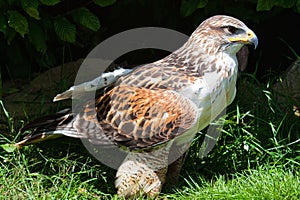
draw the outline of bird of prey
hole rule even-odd
[[[120,76],[111,76],[109,84],[98,87],[99,91],[93,101],[88,100],[82,104],[82,111],[74,114],[70,108],[53,115],[36,120],[24,127],[23,131],[32,128],[34,132],[15,145],[22,146],[42,140],[48,136],[66,135],[72,137],[88,139],[92,143],[110,145],[114,145],[127,151],[127,155],[119,167],[116,176],[115,184],[118,196],[133,197],[142,193],[148,196],[154,197],[158,195],[165,181],[168,165],[181,157],[170,151],[177,151],[175,147],[180,150],[186,151],[195,134],[203,129],[223,111],[234,99],[236,92],[236,82],[238,67],[236,53],[246,44],[258,45],[258,40],[254,32],[238,19],[223,15],[216,15],[203,21],[183,46],[161,60],[136,68],[131,71],[122,72]],[[68,98],[69,91],[57,96],[55,100]],[[175,156],[171,162],[170,154]]]

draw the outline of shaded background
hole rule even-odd
[[[299,29],[300,25],[300,0],[279,0],[275,1],[263,0],[229,0],[221,2],[217,0],[163,0],[96,0],[92,1],[80,0],[75,1],[69,0],[42,0],[38,1],[22,0],[7,0],[0,3],[0,48],[2,81],[13,80],[30,80],[42,72],[58,65],[83,58],[98,44],[105,39],[122,31],[138,27],[157,26],[176,30],[186,34],[190,35],[203,20],[215,14],[227,14],[238,18],[245,22],[257,35],[259,39],[259,45],[257,51],[250,50],[250,57],[247,71],[251,73],[257,69],[257,78],[263,80],[274,73],[281,73],[297,58],[290,48],[300,55]],[[122,57],[117,62],[125,62],[130,65],[150,62],[166,55],[167,52],[156,50],[142,50]],[[82,12],[83,8],[88,12]],[[5,88],[2,94],[6,93]]]

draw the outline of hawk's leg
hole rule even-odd
[[[164,185],[167,170],[168,162],[168,150],[167,146],[151,152],[146,152],[138,153],[130,152],[124,160],[117,172],[116,176],[115,187],[116,185],[118,195],[126,198],[139,196],[140,194],[144,194],[150,197],[155,197],[160,193],[163,183]]]
[[[171,188],[175,186],[178,183],[180,172],[188,154],[188,149],[186,152],[175,161],[168,166],[168,168],[166,176],[166,181],[165,186],[169,188]]]

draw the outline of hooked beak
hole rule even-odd
[[[234,37],[227,38],[230,40],[228,41],[235,42],[239,42],[245,44],[253,44],[255,49],[257,48],[258,44],[258,39],[254,32],[252,30],[248,29],[246,33],[246,36]]]

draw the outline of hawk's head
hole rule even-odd
[[[256,49],[258,44],[258,40],[254,32],[247,27],[244,23],[237,19],[229,16],[221,15],[216,15],[202,22],[192,35],[188,43],[191,45],[200,47],[207,53],[212,54],[210,53],[216,54],[218,51],[227,52],[232,55],[237,53],[244,44],[253,44]]]

